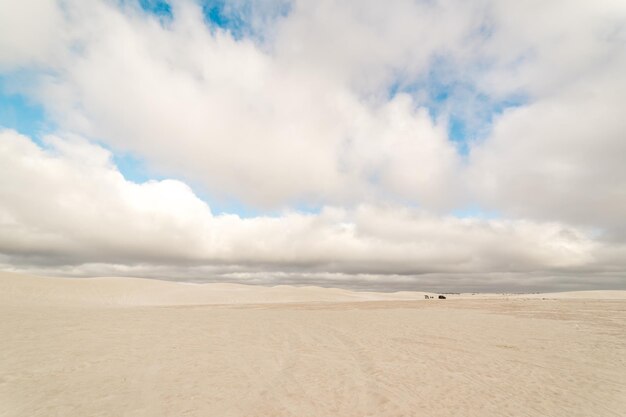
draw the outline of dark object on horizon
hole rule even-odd
[[[429,299],[429,296],[427,295],[425,295],[425,299]]]
[[[446,297],[442,295],[440,295],[439,294],[438,299],[446,299]]]

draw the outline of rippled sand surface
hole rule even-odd
[[[443,300],[424,300],[422,293],[391,295],[362,294],[341,290],[283,287],[272,290],[241,286],[200,286],[129,279],[68,280],[0,274],[0,416],[14,417],[59,416],[405,416],[626,416],[626,301],[623,292],[548,295],[528,297],[484,296],[461,296]]]

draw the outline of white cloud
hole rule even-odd
[[[34,65],[48,66],[55,58],[55,53],[63,52],[65,37],[65,27],[63,23],[62,11],[57,1],[53,0],[30,0],[18,1],[2,0],[0,4],[0,70],[12,69]]]
[[[607,248],[583,230],[557,223],[537,223],[522,221],[462,219],[435,216],[422,211],[398,207],[362,205],[352,210],[328,207],[316,215],[287,212],[277,217],[258,217],[243,219],[234,215],[213,215],[207,205],[195,196],[189,187],[179,181],[167,180],[137,184],[126,180],[111,162],[110,153],[79,138],[46,137],[47,149],[42,149],[27,138],[12,131],[3,131],[0,135],[0,176],[8,180],[0,181],[0,229],[0,249],[14,265],[64,268],[76,273],[88,273],[94,263],[101,264],[100,272],[115,269],[115,265],[129,265],[126,269],[154,275],[165,269],[182,278],[189,274],[188,268],[207,279],[258,280],[260,275],[270,275],[265,282],[284,276],[293,281],[308,274],[321,281],[354,276],[355,284],[362,285],[369,279],[375,286],[400,275],[501,273],[542,271],[546,274],[606,267],[597,264],[598,257],[606,257]]]
[[[157,169],[188,179],[218,195],[233,197],[266,207],[280,207],[295,201],[316,204],[355,202],[379,197],[388,193],[387,186],[400,196],[433,207],[449,204],[451,193],[437,191],[451,187],[450,179],[458,162],[453,146],[446,140],[442,128],[406,96],[391,102],[367,102],[345,85],[346,77],[329,75],[321,68],[293,55],[292,48],[278,44],[273,54],[247,40],[236,41],[226,32],[211,32],[205,25],[198,7],[182,2],[174,10],[176,18],[165,27],[146,15],[101,4],[79,7],[69,22],[80,46],[67,62],[53,69],[52,75],[42,78],[39,96],[60,125],[89,137],[104,140],[116,149],[138,153]],[[285,28],[282,37],[292,39],[291,28]],[[352,72],[360,62],[347,65]],[[308,45],[306,57],[314,60]],[[372,178],[382,178],[383,184],[376,183]],[[328,62],[336,70],[340,63]]]
[[[199,6],[187,1],[174,2],[174,19],[164,25],[136,8],[95,1],[63,3],[66,51],[50,62],[50,71],[40,79],[36,93],[62,128],[106,142],[118,151],[131,151],[146,159],[155,170],[185,179],[219,197],[229,197],[266,208],[285,207],[294,203],[323,204],[355,204],[389,198],[433,209],[448,209],[465,202],[467,184],[456,149],[446,138],[445,119],[433,120],[424,107],[423,85],[433,73],[441,82],[466,85],[471,91],[500,100],[512,94],[528,95],[528,108],[538,102],[575,107],[587,101],[584,94],[572,95],[568,91],[604,80],[607,89],[623,85],[625,9],[620,2],[541,2],[523,5],[516,2],[416,2],[399,0],[391,3],[361,2],[357,5],[332,2],[294,2],[288,15],[271,21],[262,40],[234,39],[229,32],[207,28]],[[550,137],[551,146],[561,146],[554,152],[584,151],[596,139],[587,134],[575,143],[568,142],[567,125],[552,119],[535,129],[537,138]],[[418,81],[412,100],[401,94],[388,101],[388,90],[393,81],[405,85]],[[616,109],[624,105],[623,93],[614,100],[591,97],[596,113],[604,105]],[[486,140],[484,153],[494,152],[501,139]],[[522,136],[521,142],[530,142],[520,126],[507,137]],[[478,104],[472,97],[454,96],[471,107]],[[609,156],[614,153],[596,143],[595,152]],[[51,26],[61,13],[58,9],[42,27]],[[274,2],[260,3],[257,10],[277,8]],[[15,50],[38,50],[17,43]],[[507,200],[511,197],[505,192],[496,200]]]
[[[208,28],[197,2],[182,0],[172,2],[173,19],[163,21],[142,11],[136,3],[92,0],[0,2],[0,67],[5,83],[40,103],[59,132],[46,138],[49,149],[42,149],[26,138],[4,131],[1,142],[4,179],[0,181],[0,251],[11,263],[23,266],[49,264],[77,271],[132,270],[151,275],[184,264],[201,274],[225,274],[238,279],[257,279],[267,271],[288,281],[310,274],[308,280],[343,280],[358,273],[362,282],[419,273],[440,274],[487,274],[502,283],[525,278],[541,286],[570,280],[592,283],[591,277],[623,273],[624,214],[626,210],[625,125],[621,112],[626,106],[626,11],[624,1],[426,1],[359,2],[309,1],[237,0],[224,11],[251,23],[240,38],[221,28]],[[111,154],[93,143],[138,156],[163,177],[180,179],[135,184],[123,178],[111,161]],[[186,184],[217,199],[233,198],[255,208],[284,210],[281,216],[243,219],[233,215],[214,215]],[[453,112],[482,135],[469,143],[470,155],[460,155],[448,136],[448,118]],[[459,219],[446,214],[473,205],[501,214],[501,220]],[[288,209],[304,205],[326,207],[317,215],[304,215]],[[509,99],[519,105],[496,115]]]
[[[626,208],[626,121],[622,116],[626,94],[626,79],[609,68],[601,72],[591,81],[578,84],[556,97],[537,101],[527,106],[507,112],[496,121],[492,136],[474,149],[471,156],[470,173],[476,193],[486,203],[508,215],[541,219],[560,219],[571,223],[597,227],[613,238],[625,239],[624,216]],[[626,55],[618,67],[626,74]]]

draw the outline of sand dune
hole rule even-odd
[[[614,291],[604,290],[601,291],[583,291],[561,292],[537,294],[525,294],[515,295],[519,298],[531,298],[538,299],[536,298],[555,299],[587,299],[610,300],[626,300],[626,291],[612,290]]]
[[[310,286],[299,287],[284,285],[270,287],[220,283],[198,284],[148,279],[123,277],[75,278],[41,277],[10,273],[0,271],[0,301],[7,303],[33,303],[38,305],[63,304],[138,306],[224,304],[254,304],[308,302],[392,301],[407,300],[424,300],[424,295],[437,296],[433,293],[404,291],[386,293],[376,292],[351,291],[345,289]],[[446,294],[447,299],[492,299],[496,298],[561,299],[626,299],[626,291],[582,291],[538,294]]]
[[[279,286],[268,288],[223,284],[197,285],[127,278],[69,279],[31,277],[2,273],[0,279],[0,417],[75,416],[474,416],[626,416],[626,303],[623,291],[519,296],[458,295],[444,301],[425,301],[422,293],[360,293],[336,289]]]
[[[312,286],[298,287],[283,285],[269,287],[234,284],[198,284],[125,277],[77,278],[39,277],[0,272],[0,297],[7,303],[13,302],[42,304],[127,305],[125,306],[220,304],[247,304],[305,302],[339,302],[362,301],[403,300],[424,299],[425,292],[399,292],[393,293],[359,292],[335,288],[325,288]]]

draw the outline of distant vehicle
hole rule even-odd
[[[439,299],[445,299],[447,298],[443,295],[439,295],[438,298]]]

